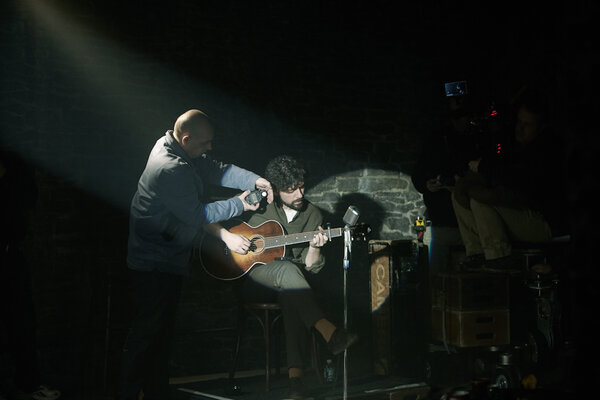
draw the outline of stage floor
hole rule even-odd
[[[451,396],[454,392],[462,390],[468,392],[470,400],[555,399],[567,400],[577,398],[579,388],[573,381],[578,375],[572,347],[570,350],[556,358],[553,362],[538,366],[533,372],[536,382],[535,388],[526,389],[522,385],[523,379],[529,375],[525,370],[515,369],[512,388],[520,389],[502,389],[497,387],[498,367],[503,371],[500,375],[511,377],[511,370],[496,365],[496,374],[477,372],[469,365],[480,364],[474,360],[482,360],[481,353],[472,351],[464,351],[453,354],[447,354],[442,352],[430,353],[432,366],[431,373],[426,379],[394,375],[379,375],[372,373],[360,375],[349,375],[345,391],[343,381],[343,369],[338,370],[338,379],[332,383],[320,383],[314,371],[307,371],[304,380],[308,391],[313,400],[341,400],[345,398],[355,400],[359,399],[372,400],[384,399],[393,400],[446,400],[459,397]],[[288,379],[286,374],[271,374],[270,392],[265,391],[265,383],[264,370],[239,371],[234,382],[239,390],[231,391],[234,386],[224,374],[215,376],[193,377],[172,380],[172,400],[280,400],[288,398]]]
[[[577,398],[575,392],[563,385],[548,384],[535,390],[515,389],[492,389],[476,390],[475,381],[471,381],[451,386],[436,386],[417,380],[394,376],[384,376],[371,375],[367,376],[349,378],[345,398],[355,400],[445,400],[463,397],[452,397],[460,391],[469,393],[465,399],[478,400],[510,400],[514,399],[543,400],[556,399],[567,400]],[[230,390],[232,386],[226,378],[200,382],[194,382],[172,385],[172,400],[283,400],[287,398],[288,390],[288,379],[283,375],[271,377],[271,390],[266,393],[264,375],[235,379],[240,391],[234,393]],[[305,377],[307,388],[312,399],[317,400],[344,400],[344,386],[342,382],[326,384],[319,384],[314,375]]]
[[[288,393],[288,378],[283,375],[276,375],[271,377],[270,391],[266,392],[264,375],[236,379],[235,384],[238,388],[237,392],[232,391],[233,386],[226,377],[208,381],[173,385],[173,399],[182,400],[203,400],[207,399],[226,400],[285,400]],[[358,399],[390,399],[389,393],[403,391],[407,394],[414,393],[411,398],[416,399],[416,394],[421,394],[421,400],[432,391],[426,383],[399,377],[383,377],[374,375],[370,376],[349,378],[346,393],[347,398]],[[308,393],[315,400],[335,400],[344,398],[344,390],[343,379],[339,379],[337,382],[320,384],[317,380],[315,375],[311,374],[304,377]]]

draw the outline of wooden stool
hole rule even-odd
[[[244,303],[239,305],[238,312],[238,325],[236,342],[233,361],[229,376],[230,380],[233,380],[235,374],[241,341],[245,333],[245,323],[247,314],[254,316],[259,322],[262,328],[263,332],[265,347],[265,390],[270,391],[271,359],[271,342],[272,332],[275,327],[277,322],[281,319],[281,309],[278,303]],[[279,374],[279,358],[277,358],[276,366]]]
[[[513,251],[524,259],[526,271],[529,271],[534,264],[539,263],[549,263],[551,258],[559,257],[568,258],[568,251],[571,245],[571,235],[564,235],[566,236],[554,237],[549,241],[540,243],[519,242],[513,243]]]
[[[271,363],[271,340],[275,329],[282,316],[280,304],[276,303],[240,303],[238,307],[238,325],[236,342],[233,359],[232,366],[229,373],[229,378],[232,382],[235,375],[241,342],[242,338],[245,333],[245,326],[246,316],[249,314],[257,319],[262,327],[265,347],[265,391],[270,391]],[[320,363],[317,354],[317,344],[314,330],[311,330],[311,336],[312,340],[311,353],[313,365],[317,374],[318,380],[321,384],[323,379],[320,373]],[[275,336],[276,363],[275,364],[278,375],[280,371],[279,354],[279,337]]]

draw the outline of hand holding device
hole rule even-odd
[[[267,198],[267,194],[268,194],[266,190],[259,189],[255,189],[257,190],[252,191],[245,197],[245,201],[249,204],[251,205],[255,205],[259,203],[265,198]]]

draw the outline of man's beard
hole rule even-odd
[[[305,203],[304,198],[301,198],[296,200],[292,203],[282,202],[282,204],[292,209],[297,211],[301,211],[304,207]]]

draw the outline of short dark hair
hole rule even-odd
[[[265,178],[270,182],[273,187],[274,191],[284,190],[290,187],[295,187],[299,182],[304,182],[306,171],[299,161],[292,157],[287,155],[281,155],[271,160],[268,164],[265,171]]]

